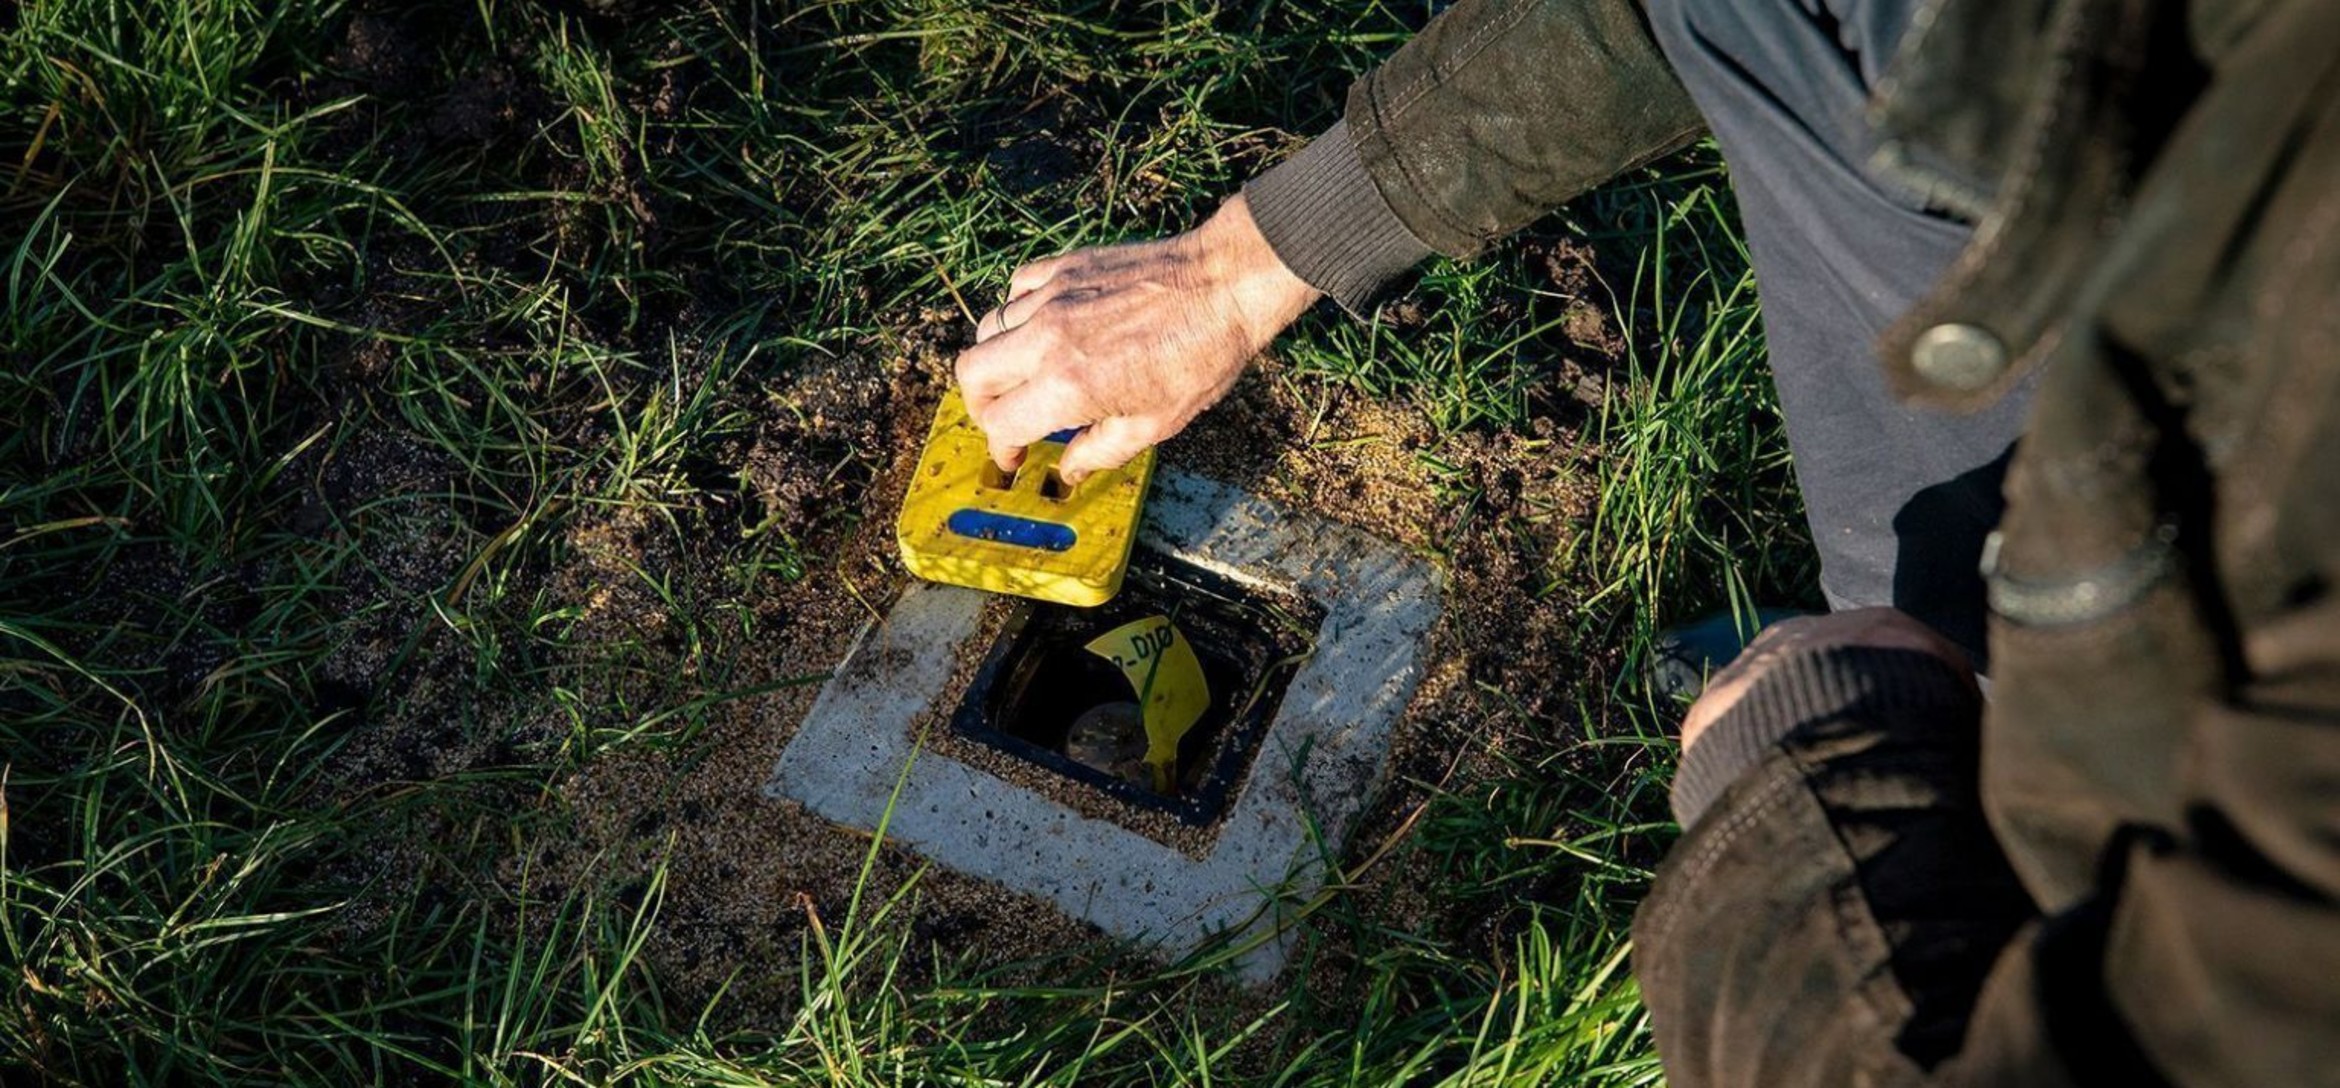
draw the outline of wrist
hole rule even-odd
[[[1376,300],[1398,279],[1433,251],[1399,219],[1366,164],[1345,122],[1338,122],[1312,140],[1297,153],[1251,180],[1243,189],[1256,228],[1291,272],[1336,300],[1351,316],[1368,317]]]
[[[1253,220],[1245,195],[1239,192],[1224,203],[1199,230],[1205,264],[1213,280],[1220,285],[1257,344],[1264,345],[1324,295],[1288,268]]]

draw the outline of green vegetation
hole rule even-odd
[[[1499,772],[1436,784],[1342,859],[1358,879],[1315,902],[1305,968],[1262,1001],[1231,1001],[1209,977],[1224,951],[1170,967],[1090,950],[1038,967],[937,952],[908,915],[918,881],[813,911],[777,961],[741,955],[736,986],[688,987],[643,952],[669,918],[667,870],[653,855],[642,879],[554,879],[526,845],[568,828],[566,783],[611,759],[703,759],[730,714],[805,681],[754,650],[790,630],[802,595],[871,592],[843,555],[856,526],[892,516],[879,478],[897,453],[889,389],[935,367],[1015,263],[1070,246],[1174,230],[1335,112],[1346,80],[1425,18],[1427,3],[838,0],[587,5],[509,0],[370,7],[328,0],[27,0],[0,13],[0,760],[0,1053],[9,1083],[892,1083],[1644,1084],[1659,1079],[1625,961],[1625,924],[1665,840],[1669,747],[1632,677],[1656,627],[1731,602],[1806,597],[1810,574],[1762,366],[1751,281],[1712,154],[1699,152],[1581,199],[1522,248],[1425,274],[1404,332],[1319,313],[1286,341],[1268,377],[1307,401],[1380,396],[1421,416],[1437,439],[1413,454],[1454,515],[1447,527],[1535,549],[1537,596],[1571,619],[1541,664],[1568,697],[1527,706],[1493,683],[1474,694]],[[1531,433],[1599,485],[1589,511],[1519,510],[1452,467],[1471,444]],[[1448,913],[1501,918],[1479,948],[1397,928],[1360,888],[1400,868],[1442,892]],[[1589,293],[1620,336],[1596,408],[1555,399],[1549,358]],[[1601,283],[1558,291],[1531,251],[1582,238]]]

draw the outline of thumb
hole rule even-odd
[[[1152,424],[1129,417],[1108,417],[1090,426],[1072,439],[1057,462],[1058,471],[1069,484],[1076,484],[1091,473],[1121,467],[1158,441]]]

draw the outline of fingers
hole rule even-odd
[[[1116,468],[1127,463],[1159,440],[1154,427],[1148,422],[1127,417],[1110,417],[1094,423],[1071,441],[1057,463],[1059,472],[1067,482],[1076,484],[1091,473]]]
[[[1707,727],[1734,707],[1768,673],[1789,658],[1845,647],[1865,647],[1927,653],[1952,666],[1969,686],[1973,686],[1972,662],[1965,652],[1917,619],[1889,607],[1875,607],[1785,620],[1766,629],[1734,660],[1711,678],[1704,692],[1692,705],[1684,721],[1681,736],[1686,750]]]
[[[1011,274],[1008,296],[1011,301],[1037,289],[1051,279],[1071,254],[1064,254],[1025,264]]]
[[[1014,387],[971,414],[986,435],[994,461],[1006,469],[1020,462],[1022,449],[1054,432],[1097,422],[1095,412],[1085,393],[1071,382],[1043,376]]]
[[[960,353],[955,362],[955,375],[971,415],[981,422],[986,408],[991,401],[1032,379],[1046,356],[1036,339],[1028,335],[1024,337],[989,338]]]
[[[1038,309],[1048,301],[1053,293],[1036,289],[1016,296],[1004,305],[986,314],[976,323],[975,336],[977,343],[983,343],[1022,326],[1029,322]]]
[[[1044,382],[1037,391],[1033,384],[1045,359],[1048,337],[1036,331],[1017,338],[1001,335],[1021,327],[1047,301],[1051,292],[1036,289],[1025,292],[977,322],[977,343],[959,355],[954,368],[969,415],[985,431],[993,460],[1004,470],[1014,471],[1023,461],[1023,448],[1039,437],[1088,421],[1070,416],[1078,400],[1068,383]],[[1069,422],[1025,424],[1024,416],[1037,409]]]
[[[1777,654],[1850,645],[1860,645],[1928,652],[1955,662],[1964,660],[1964,653],[1930,627],[1906,613],[1890,607],[1878,606],[1789,619],[1771,626],[1749,645],[1749,651],[1766,650]]]

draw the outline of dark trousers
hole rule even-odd
[[[1650,0],[1647,7],[1657,39],[1709,122],[1728,163],[1755,263],[1771,363],[1830,605],[1838,609],[1890,604],[1919,617],[1980,657],[1983,647],[1983,588],[1977,569],[1983,539],[2000,518],[2000,477],[2030,400],[2027,389],[1972,417],[1904,406],[1891,395],[1871,346],[1878,334],[1926,291],[1962,248],[1972,230],[1882,179],[1869,166],[1875,140],[1864,111],[1918,0]]]

